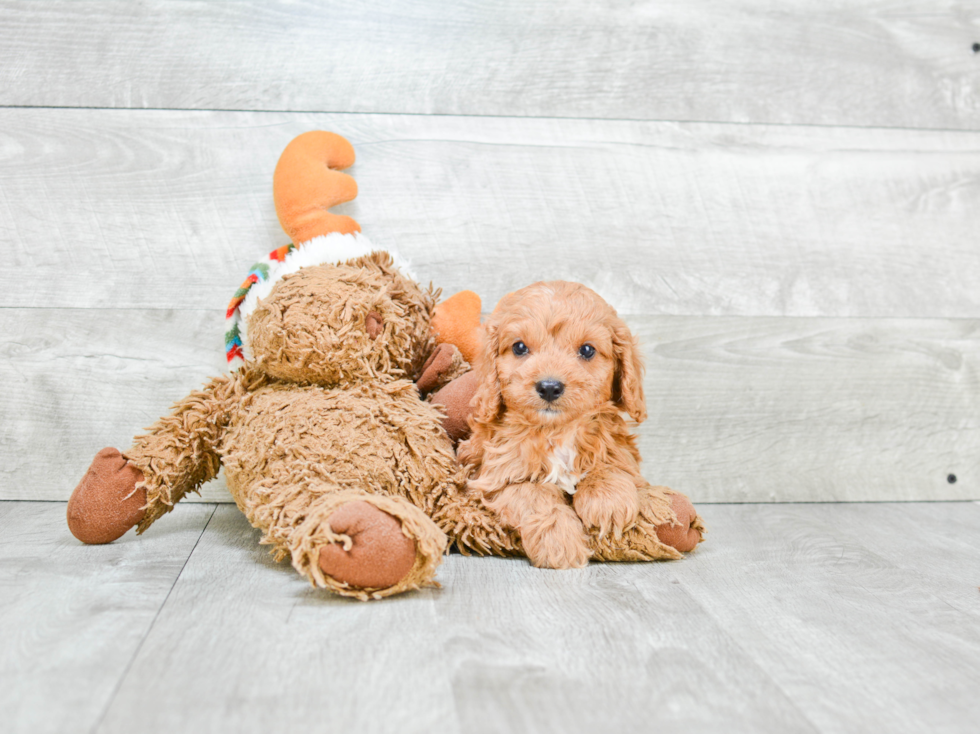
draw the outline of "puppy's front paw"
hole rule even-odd
[[[617,540],[621,538],[623,532],[635,524],[639,510],[639,497],[634,482],[627,476],[615,476],[602,481],[581,485],[573,497],[573,506],[576,513],[586,527],[597,531],[600,536],[613,535]]]
[[[586,566],[591,553],[588,547],[586,534],[577,516],[570,511],[561,512],[542,519],[538,522],[525,524],[520,529],[520,536],[526,553],[532,564],[538,567],[558,569],[581,568]]]

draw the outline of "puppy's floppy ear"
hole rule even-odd
[[[489,321],[481,328],[481,349],[478,361],[475,367],[478,374],[479,385],[473,399],[472,404],[474,408],[473,415],[474,420],[479,423],[489,423],[495,421],[504,408],[497,368],[497,360],[499,352],[499,341],[497,325]]]
[[[644,365],[640,348],[637,340],[622,321],[617,317],[613,330],[613,347],[616,363],[616,369],[613,385],[613,402],[638,423],[645,420],[647,416],[643,386]]]

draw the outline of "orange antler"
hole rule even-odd
[[[329,212],[330,207],[353,200],[357,194],[357,184],[351,176],[340,172],[353,164],[355,159],[354,147],[344,138],[333,133],[322,131],[311,131],[295,137],[281,154],[274,173],[273,189],[277,215],[284,230],[297,246],[318,236],[334,232],[346,233],[360,232],[360,226],[353,218]]]

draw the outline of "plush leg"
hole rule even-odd
[[[294,568],[315,585],[364,600],[383,597],[434,584],[435,571],[446,549],[447,537],[421,510],[403,498],[372,494],[357,490],[342,490],[323,484],[310,485],[255,487],[246,490],[232,489],[237,502],[252,524],[264,532],[262,542],[273,545],[277,561],[290,556]]]
[[[241,371],[211,379],[202,389],[195,391],[173,405],[170,413],[156,421],[145,434],[136,437],[131,448],[123,456],[144,475],[143,486],[146,492],[146,510],[136,530],[141,534],[157,519],[169,511],[189,492],[197,492],[202,484],[216,477],[220,469],[219,449],[230,418],[248,393],[263,384],[266,378],[261,375]]]
[[[519,537],[515,531],[505,528],[498,514],[488,506],[482,492],[468,489],[465,480],[465,471],[461,469],[457,481],[449,485],[437,501],[432,516],[436,523],[449,537],[459,552],[464,555],[474,554],[484,556],[490,555],[508,557],[525,556]]]
[[[140,485],[144,478],[143,473],[127,462],[120,452],[113,448],[105,448],[98,452],[85,475],[73,492],[67,507],[67,518],[69,529],[78,540],[88,544],[100,544],[109,543],[117,539],[143,519],[145,513],[146,491]]]

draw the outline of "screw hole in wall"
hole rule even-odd
[[[957,478],[955,474],[949,474],[947,477],[947,482],[950,484],[954,484],[957,482]]]
[[[980,53],[980,43],[974,43],[972,46],[972,51],[975,53]]]

